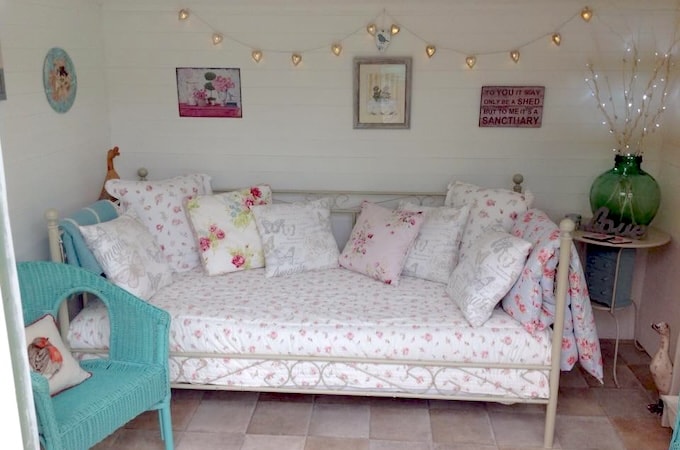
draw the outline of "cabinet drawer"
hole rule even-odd
[[[616,286],[616,307],[622,307],[632,304],[631,291],[634,265],[635,249],[621,249],[597,246],[589,244],[586,249],[586,260],[585,275],[591,300],[611,307],[614,290]],[[621,253],[618,265],[618,277],[617,274],[617,258],[620,251]]]

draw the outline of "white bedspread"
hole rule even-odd
[[[318,356],[330,358],[369,358],[373,359],[546,364],[550,361],[550,330],[530,335],[521,324],[498,307],[489,321],[479,328],[471,328],[459,310],[445,292],[444,284],[406,277],[395,287],[344,269],[336,269],[265,279],[263,269],[255,269],[210,278],[199,271],[177,274],[175,282],[152,297],[150,302],[171,314],[170,349],[174,352],[208,352],[236,354]],[[343,364],[322,368],[314,363],[297,364],[294,368],[284,363],[229,359],[234,366],[227,370],[219,367],[223,360],[173,358],[170,371],[173,381],[261,386],[263,381],[275,385],[320,385],[334,386],[350,381],[363,389],[393,388],[391,378],[399,379],[398,388],[442,391],[441,385],[453,386],[453,393],[472,379],[480,379],[473,393],[507,395],[509,390],[520,396],[547,396],[547,379],[544,372],[510,371],[506,369],[447,369],[439,371],[414,371],[403,365],[365,367]],[[105,309],[99,301],[92,303],[71,322],[69,340],[74,348],[102,348],[108,343],[108,322]]]

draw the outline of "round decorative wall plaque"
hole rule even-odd
[[[57,113],[64,113],[68,111],[74,103],[77,87],[77,79],[75,69],[72,61],[68,54],[63,49],[55,47],[49,50],[44,60],[43,73],[43,78],[44,88],[48,103]]]

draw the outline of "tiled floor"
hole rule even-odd
[[[286,395],[209,391],[174,390],[172,408],[176,450],[286,450],[290,449],[309,450],[425,450],[528,449],[542,447],[544,405],[504,405],[491,403],[363,398],[311,395]],[[649,412],[646,406],[658,399],[649,371],[649,355],[636,350],[632,343],[625,343],[620,347],[618,376],[622,388],[615,388],[612,377],[613,342],[603,341],[602,346],[605,357],[605,384],[601,385],[578,368],[562,374],[554,448],[576,450],[595,449],[666,450],[672,430],[660,426],[660,417]],[[156,414],[147,412],[97,446],[95,450],[152,450],[164,448],[158,431]]]

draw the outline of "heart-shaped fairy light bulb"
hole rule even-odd
[[[474,55],[470,55],[465,58],[466,65],[471,69],[475,66],[476,62],[476,58]]]

